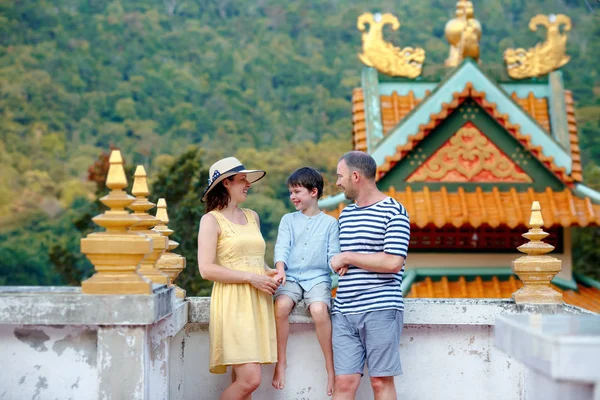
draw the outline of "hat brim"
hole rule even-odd
[[[239,174],[247,174],[247,179],[249,183],[254,183],[260,180],[266,175],[266,171],[260,170],[241,170],[239,171],[232,171],[221,174],[218,178],[211,182],[211,185],[207,186],[202,196],[201,201],[206,203],[206,198],[209,192],[219,183],[226,178]]]

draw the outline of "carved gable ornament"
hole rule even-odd
[[[509,48],[505,50],[504,55],[508,75],[514,79],[520,79],[543,76],[559,68],[567,63],[571,59],[566,53],[567,32],[571,30],[571,21],[569,17],[562,14],[549,16],[538,14],[531,19],[529,25],[529,29],[533,31],[537,30],[538,25],[546,26],[547,32],[546,41],[537,44],[532,48],[528,49],[520,48],[515,49]],[[564,29],[562,34],[559,27],[564,24]]]
[[[407,182],[516,182],[529,183],[533,180],[510,158],[505,154],[471,123],[467,123],[461,128],[414,172],[407,178]],[[527,163],[526,159],[521,161]]]
[[[390,13],[378,14],[364,13],[358,17],[357,24],[357,28],[363,32],[362,37],[363,52],[358,54],[359,59],[366,65],[374,68],[387,75],[411,78],[415,78],[421,75],[423,65],[425,58],[425,53],[424,49],[411,47],[399,48],[390,43],[384,41],[382,30],[386,24],[390,24],[393,30],[397,30],[400,26],[398,19]],[[366,23],[370,26],[368,32],[366,29]]]

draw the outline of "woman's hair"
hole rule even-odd
[[[214,188],[210,190],[206,197],[206,213],[216,209],[217,210],[221,210],[227,206],[231,199],[230,195],[223,183],[221,180]],[[230,181],[233,181],[235,175],[225,178]]]

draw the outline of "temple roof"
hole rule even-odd
[[[545,192],[535,192],[531,188],[525,192],[518,192],[513,188],[507,191],[502,191],[495,187],[490,191],[486,192],[477,187],[475,192],[465,192],[461,187],[457,192],[451,193],[444,187],[438,191],[424,187],[423,190],[415,191],[408,185],[404,191],[389,190],[385,193],[403,204],[409,213],[412,225],[422,228],[430,224],[440,228],[447,225],[458,227],[466,225],[476,228],[484,224],[494,228],[503,225],[513,228],[520,226],[526,226],[529,219],[532,201],[538,201],[542,207],[542,212],[546,227],[559,226],[566,227],[577,226],[600,225],[600,205],[592,203],[589,198],[581,198],[573,195],[569,188],[557,193],[548,187]],[[340,204],[336,210],[332,210],[328,213],[336,218],[346,204]]]
[[[405,298],[511,298],[512,294],[523,286],[522,282],[512,274],[507,276],[491,275],[484,276],[475,274],[455,275],[449,270],[447,275],[433,277],[423,276],[414,280],[405,290]],[[577,290],[567,289],[558,284],[552,284],[553,288],[563,294],[563,302],[595,312],[600,314],[600,284],[586,277],[576,276]]]

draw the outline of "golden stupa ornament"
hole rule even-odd
[[[397,30],[400,26],[398,19],[393,15],[388,13],[382,14],[378,14],[364,13],[358,17],[357,24],[357,28],[363,32],[362,36],[363,52],[358,54],[359,59],[367,66],[372,67],[385,74],[391,76],[397,76],[411,78],[417,78],[422,72],[422,68],[425,58],[425,49],[409,47],[401,48],[395,46],[391,43],[384,41],[382,31],[383,27],[387,24],[391,25],[393,30]],[[366,24],[369,24],[369,31],[366,30]]]
[[[529,25],[529,30],[536,31],[539,25],[545,26],[547,30],[547,34],[546,41],[538,44],[528,50],[521,48],[514,49],[510,48],[506,49],[504,53],[504,58],[507,68],[508,75],[514,79],[521,79],[533,77],[538,77],[549,73],[559,68],[567,63],[571,59],[566,53],[567,32],[571,30],[571,21],[569,17],[563,14],[555,15],[546,15],[538,14],[531,19]],[[561,34],[560,25],[565,25]]]
[[[472,2],[467,0],[458,0],[456,7],[456,17],[448,22],[445,27],[445,36],[450,45],[449,57],[445,61],[445,65],[451,67],[456,67],[466,58],[470,58],[479,61],[480,52],[479,43],[482,31],[481,24],[474,17],[474,10]]]
[[[559,259],[546,255],[555,248],[542,240],[549,235],[541,229],[544,224],[542,217],[541,208],[539,202],[533,201],[531,209],[531,215],[529,223],[530,230],[522,236],[530,241],[518,247],[519,251],[526,254],[517,259],[512,262],[512,269],[515,274],[519,276],[524,285],[522,288],[513,294],[513,298],[517,304],[529,303],[530,304],[559,304],[563,302],[562,294],[552,288],[551,282],[555,275],[562,270],[562,263]]]

